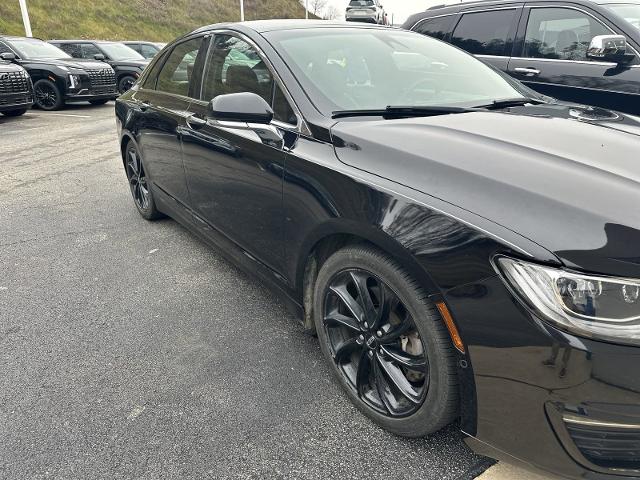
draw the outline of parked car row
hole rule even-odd
[[[410,17],[402,27],[449,42],[471,53],[543,94],[567,101],[598,106],[640,115],[640,0],[550,0],[531,2],[512,0],[490,0],[435,7]]]
[[[34,38],[7,36],[0,36],[0,111],[6,115],[21,115],[33,104],[44,110],[57,110],[67,103],[86,101],[96,105],[103,104],[128,90],[140,76],[152,57],[161,49],[164,44],[139,41],[122,43],[118,42],[87,40],[53,40],[49,42]]]

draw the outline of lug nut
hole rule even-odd
[[[383,333],[381,330],[378,330],[376,334],[377,334],[378,337],[380,337],[384,334]]]
[[[369,326],[367,322],[365,321],[363,325],[364,325],[365,328],[369,328]]]
[[[362,344],[364,341],[364,336],[362,335],[360,335],[357,340],[357,343]]]
[[[373,357],[374,353],[371,349],[369,352],[368,351],[370,357]]]

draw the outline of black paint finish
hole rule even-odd
[[[285,64],[262,34],[266,30],[328,26],[332,23],[249,22],[205,27],[190,35],[211,35],[218,31],[242,36],[258,46],[294,101],[302,121],[297,127],[274,123],[284,137],[281,146],[268,145],[252,132],[189,120],[192,114],[204,119],[208,101],[168,95],[144,89],[145,79],[115,102],[122,146],[133,141],[142,153],[158,208],[175,218],[241,266],[263,278],[303,315],[309,315],[304,289],[313,279],[313,266],[345,243],[367,241],[395,257],[435,301],[447,302],[467,348],[459,357],[461,388],[461,426],[477,450],[499,457],[507,457],[574,478],[619,478],[571,452],[567,433],[554,426],[554,411],[628,412],[625,420],[640,423],[640,417],[632,406],[640,404],[640,386],[636,372],[640,362],[640,349],[579,338],[552,328],[523,309],[497,276],[491,261],[497,253],[598,274],[640,277],[640,235],[638,158],[640,120],[623,115],[558,104],[507,108],[499,110],[396,120],[368,117],[333,120],[319,114]]]

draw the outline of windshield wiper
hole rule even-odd
[[[542,104],[547,103],[542,100],[528,97],[517,97],[508,99],[494,100],[491,104],[483,105],[476,108],[497,109],[519,106],[523,106],[527,104]]]
[[[405,117],[431,116],[451,114],[474,112],[479,111],[479,108],[474,108],[451,106],[389,106],[384,109],[343,110],[332,112],[332,119],[340,118],[358,116]]]

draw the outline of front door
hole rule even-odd
[[[281,146],[273,146],[263,142],[255,132],[217,126],[211,122],[205,123],[207,105],[216,95],[244,92],[256,93],[272,105],[275,88],[274,77],[257,51],[246,41],[231,35],[216,35],[209,56],[203,79],[201,100],[191,103],[192,122],[188,120],[182,136],[185,167],[194,213],[199,221],[221,233],[249,256],[277,274],[282,272],[284,251],[283,244],[283,172],[286,153]]]
[[[511,59],[508,70],[510,74],[541,93],[563,100],[640,114],[640,70],[637,58],[625,65],[608,62],[597,61],[587,58],[586,53],[592,38],[599,35],[610,35],[616,33],[593,14],[581,9],[565,6],[541,6],[529,7],[522,18],[521,29],[525,32],[519,55]]]

